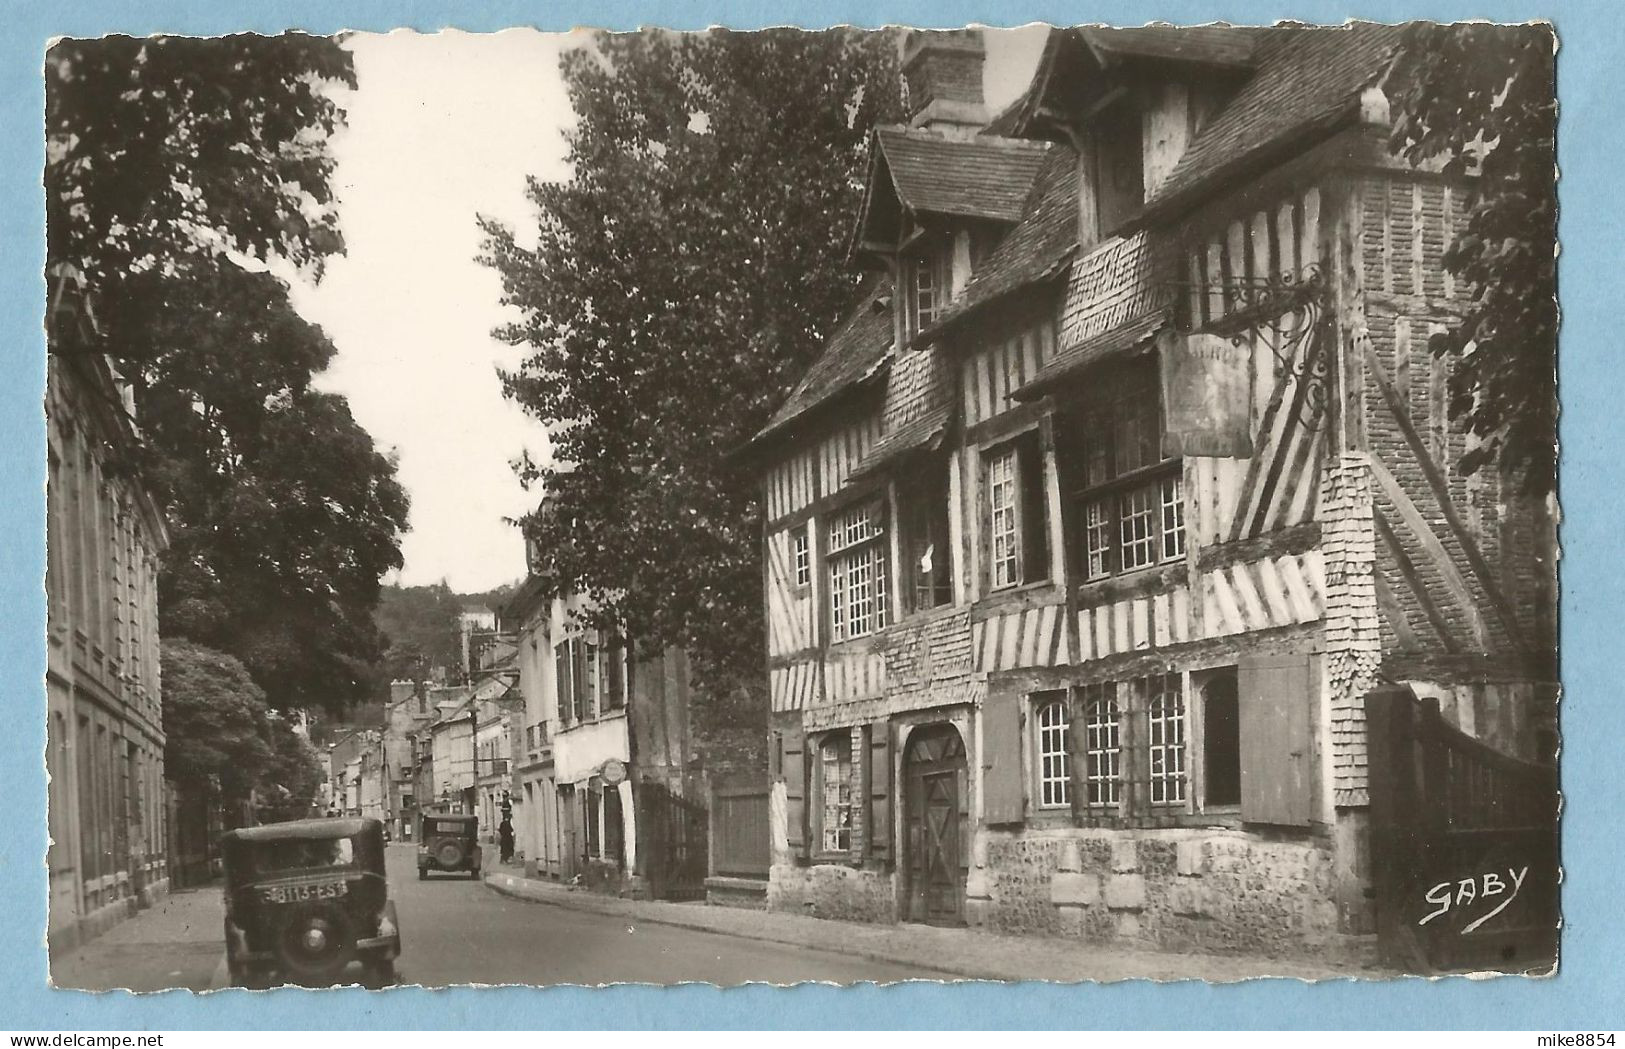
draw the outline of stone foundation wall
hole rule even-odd
[[[1200,830],[1119,831],[1061,828],[979,833],[966,913],[972,924],[1005,933],[1041,933],[1152,948],[1279,955],[1300,954],[1341,945],[1331,845],[1317,841],[1270,841],[1238,831]]]
[[[827,864],[804,867],[792,864],[775,864],[771,870],[767,893],[767,910],[799,913],[821,918],[878,923],[894,923],[896,919],[896,898],[895,877],[891,873]]]

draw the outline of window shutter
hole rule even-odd
[[[1048,518],[1044,456],[1036,433],[1020,444],[1017,468],[1019,475],[1022,566],[1021,573],[1024,582],[1036,582],[1050,578],[1050,562]]]
[[[1310,715],[1314,698],[1308,654],[1245,657],[1238,666],[1242,817],[1245,822],[1305,827],[1311,822],[1313,786]]]
[[[865,766],[868,784],[869,810],[868,841],[870,856],[875,859],[888,860],[892,854],[892,804],[891,777],[892,771],[889,724],[885,721],[878,721],[864,727],[868,743],[868,759]]]
[[[798,731],[783,734],[780,738],[780,771],[786,787],[787,842],[792,853],[801,859],[807,856],[805,737]]]
[[[1021,760],[1021,701],[1018,695],[990,691],[982,711],[984,820],[990,824],[1022,823],[1024,817],[1024,773]]]
[[[573,718],[573,705],[572,666],[567,642],[561,642],[555,649],[555,688],[558,717],[563,723],[569,723]]]

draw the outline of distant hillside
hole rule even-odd
[[[385,636],[387,647],[382,666],[384,681],[409,678],[419,673],[432,674],[434,668],[456,666],[460,659],[458,618],[464,606],[483,606],[497,612],[514,587],[507,585],[483,592],[459,594],[443,582],[435,585],[409,587],[385,586],[375,616],[375,622]]]

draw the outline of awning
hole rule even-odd
[[[1167,311],[1157,310],[1061,351],[1027,383],[1013,392],[1012,399],[1029,402],[1045,395],[1056,387],[1072,379],[1086,369],[1113,356],[1141,348],[1155,338],[1168,322]]]
[[[947,406],[929,410],[919,417],[903,424],[883,436],[865,457],[858,462],[848,476],[852,481],[872,476],[912,452],[934,450],[940,446],[951,416],[951,409]]]

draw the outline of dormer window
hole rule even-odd
[[[906,318],[907,334],[911,338],[934,323],[942,315],[950,301],[951,291],[947,255],[942,252],[925,252],[908,260]]]
[[[1124,101],[1106,111],[1095,128],[1094,135],[1096,167],[1094,180],[1099,237],[1103,238],[1111,236],[1144,208],[1145,182],[1141,113],[1131,104]]]

